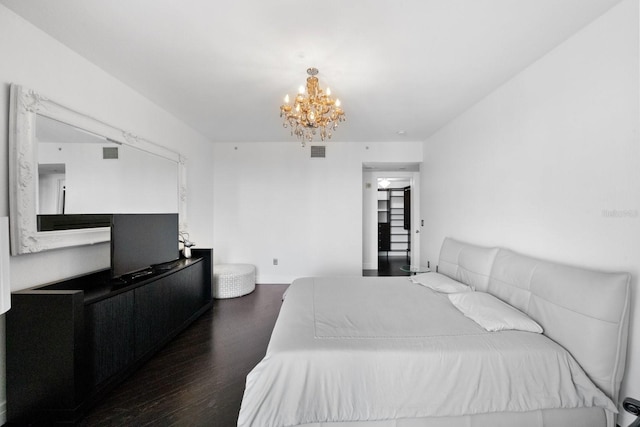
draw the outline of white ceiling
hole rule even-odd
[[[4,5],[178,117],[214,141],[285,141],[295,139],[282,127],[278,109],[286,92],[292,94],[305,80],[307,67],[318,67],[321,87],[330,86],[334,95],[340,98],[348,119],[334,132],[334,141],[421,141],[621,0],[320,0],[246,0],[224,1],[200,0],[0,0]]]

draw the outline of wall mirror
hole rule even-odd
[[[181,231],[186,230],[186,159],[178,153],[59,104],[31,90],[18,85],[12,85],[9,128],[10,217],[11,253],[16,255],[73,246],[86,245],[108,241],[110,237],[108,222],[110,213],[146,213],[179,212]]]

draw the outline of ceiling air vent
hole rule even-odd
[[[118,159],[118,147],[103,147],[103,159]]]
[[[311,146],[311,158],[325,158],[326,156],[326,146]]]

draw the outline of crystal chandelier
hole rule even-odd
[[[345,120],[344,112],[340,107],[340,100],[331,98],[331,92],[328,87],[325,94],[319,86],[318,79],[315,75],[319,73],[315,67],[307,69],[306,97],[305,88],[301,86],[292,106],[288,94],[284,97],[284,103],[280,108],[280,115],[283,119],[283,127],[291,129],[291,135],[296,135],[304,147],[306,142],[312,142],[315,135],[319,133],[322,141],[332,137],[332,131],[336,129],[339,123]]]

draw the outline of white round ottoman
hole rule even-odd
[[[213,273],[214,278],[213,289],[213,297],[219,299],[238,297],[253,292],[255,288],[255,266],[248,264],[220,264],[214,266]]]

